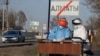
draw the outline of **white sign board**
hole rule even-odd
[[[47,30],[47,24],[43,24],[43,30]]]
[[[50,6],[51,15],[57,15],[58,12],[67,4],[69,4],[67,3],[71,0],[51,0],[51,8]],[[78,16],[79,14],[79,0],[73,0],[71,4],[70,3],[69,7],[64,10],[61,14],[62,15],[68,15],[71,16],[69,15],[74,16]]]
[[[33,22],[30,22],[30,26],[35,27],[39,27],[39,22],[35,21],[31,21]]]
[[[37,21],[34,21],[30,22],[30,25],[33,30],[37,30],[39,26],[39,22]]]

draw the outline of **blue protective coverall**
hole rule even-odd
[[[62,27],[62,29],[59,25],[55,27],[51,30],[51,31],[49,35],[48,40],[60,40],[61,41],[67,38],[71,38],[72,37],[72,33],[70,29],[66,26],[67,27]]]

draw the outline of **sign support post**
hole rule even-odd
[[[49,0],[48,11],[48,22],[47,33],[48,31],[47,36],[47,40],[49,35],[49,29],[50,31],[49,27],[50,19],[50,10],[51,4],[51,0]]]

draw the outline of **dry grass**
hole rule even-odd
[[[100,50],[100,33],[98,33],[94,38],[92,45],[92,49],[95,51]]]
[[[0,56],[36,56],[37,55],[36,46],[35,48],[32,44],[32,46],[25,46],[13,47],[0,48]]]

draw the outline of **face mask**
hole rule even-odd
[[[64,27],[60,26],[58,26],[62,29]]]
[[[78,29],[78,26],[74,26],[74,29]]]

